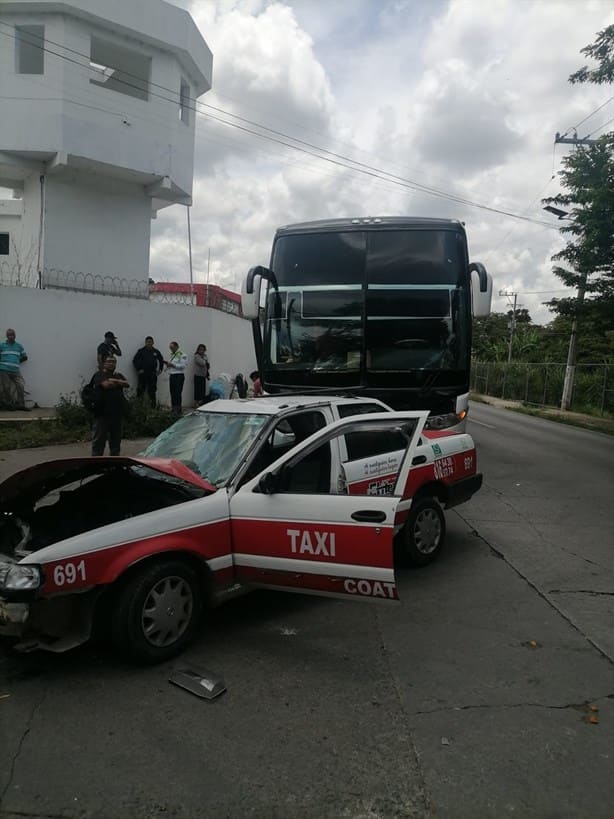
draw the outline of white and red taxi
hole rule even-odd
[[[297,395],[214,401],[180,420],[154,440],[141,457],[81,458],[47,462],[12,475],[0,487],[0,635],[17,637],[20,650],[39,648],[62,652],[89,639],[94,623],[104,627],[117,646],[136,660],[156,662],[179,652],[196,633],[204,608],[239,590],[254,587],[393,602],[398,599],[394,570],[394,555],[420,566],[432,561],[440,551],[446,531],[442,509],[469,499],[482,484],[470,435],[423,432],[426,411],[393,412],[373,399]]]

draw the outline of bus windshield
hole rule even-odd
[[[470,328],[470,287],[465,236],[459,229],[403,229],[334,231],[280,236],[275,243],[272,264],[279,290],[269,289],[265,333],[265,368],[272,368],[281,376],[284,371],[334,372],[344,385],[361,383],[363,373],[371,383],[375,374],[385,375],[414,370],[437,370],[457,373],[468,368]]]

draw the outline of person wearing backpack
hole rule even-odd
[[[92,456],[100,456],[104,455],[105,446],[108,440],[110,456],[118,456],[120,452],[122,429],[122,419],[125,412],[126,400],[124,392],[130,385],[123,375],[115,370],[116,366],[116,360],[114,356],[108,355],[104,360],[100,371],[94,374],[91,383],[93,387],[94,395],[92,403],[94,418],[92,446]]]

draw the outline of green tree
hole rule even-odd
[[[612,317],[614,297],[614,132],[608,132],[590,146],[582,146],[564,158],[560,174],[565,192],[543,201],[569,211],[569,221],[560,229],[569,239],[565,247],[553,257],[555,274],[568,286],[579,288],[582,294],[579,298],[555,299],[548,303],[552,310],[561,315],[576,315],[582,304],[584,292],[594,304],[585,306],[587,310],[600,310],[607,316]],[[580,50],[582,54],[596,61],[596,67],[583,66],[568,78],[571,84],[581,83],[608,84],[614,82],[614,24],[597,33],[595,42]]]
[[[507,361],[509,350],[509,343],[511,324],[514,314],[514,310],[510,310],[505,313],[493,313],[484,317],[474,318],[473,325],[473,338],[472,351],[474,358],[483,361]],[[513,340],[512,351],[512,360],[535,360],[535,354],[539,347],[543,328],[536,327],[533,323],[529,311],[525,308],[517,308],[515,316],[516,323]]]
[[[614,83],[614,24],[597,33],[595,42],[581,49],[581,53],[597,61],[597,67],[590,70],[587,65],[581,68],[569,77],[569,82],[573,84],[589,82],[597,84]]]

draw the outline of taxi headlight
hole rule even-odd
[[[9,591],[20,591],[31,590],[39,588],[42,582],[42,573],[40,567],[35,565],[4,563],[0,563],[0,588]]]

